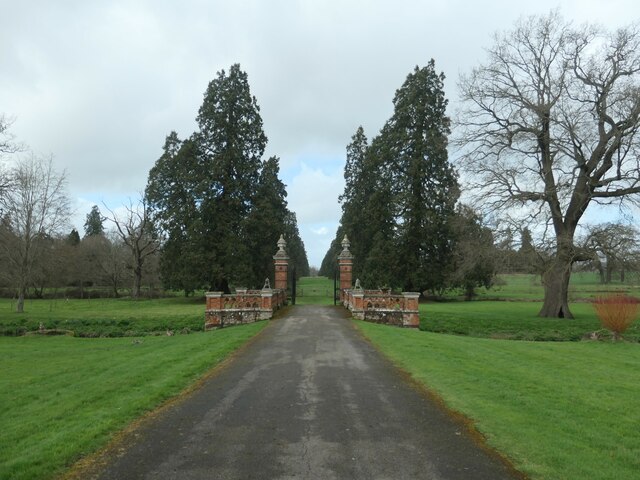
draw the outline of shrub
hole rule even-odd
[[[602,323],[603,327],[611,331],[613,336],[614,341],[620,339],[622,334],[632,325],[636,318],[640,301],[633,297],[623,294],[614,294],[605,296],[598,297],[594,300],[593,305],[597,315]]]

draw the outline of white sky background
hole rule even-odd
[[[640,18],[640,3],[636,0],[591,0],[519,2],[512,0],[476,1],[447,0],[335,1],[300,1],[114,0],[110,1],[62,0],[0,0],[0,111],[17,119],[10,131],[36,152],[54,155],[57,169],[66,169],[76,210],[73,222],[82,235],[85,216],[95,204],[116,209],[144,190],[148,172],[161,154],[165,136],[173,129],[184,139],[196,129],[195,118],[206,88],[218,71],[238,62],[248,74],[251,91],[257,98],[269,142],[265,156],[278,155],[281,159],[281,177],[287,185],[289,207],[296,213],[311,265],[319,265],[335,233],[341,211],[336,197],[342,192],[345,148],[360,124],[370,140],[391,115],[393,94],[416,65],[424,66],[432,57],[447,77],[445,84],[451,113],[455,107],[457,78],[484,59],[483,48],[491,45],[493,32],[511,29],[520,15],[545,14],[555,8],[575,22],[598,22],[612,29]]]

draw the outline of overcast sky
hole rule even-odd
[[[521,15],[544,14],[555,8],[574,22],[598,22],[612,29],[640,18],[640,3],[636,0],[592,0],[519,2],[514,0],[476,1],[444,0],[402,1],[310,1],[104,0],[0,0],[0,112],[16,118],[11,132],[38,153],[53,155],[57,170],[66,169],[76,212],[73,222],[79,232],[92,205],[117,207],[144,190],[148,172],[160,155],[166,134],[175,129],[182,139],[195,131],[195,118],[205,90],[218,71],[238,62],[247,73],[252,92],[257,98],[269,142],[265,156],[278,155],[281,159],[281,176],[287,185],[289,207],[296,213],[311,265],[319,265],[335,233],[340,214],[337,198],[342,191],[345,148],[360,124],[369,138],[374,137],[392,113],[392,96],[413,68],[435,58],[436,68],[447,76],[445,86],[451,109],[455,108],[457,77],[482,61],[495,32],[510,29]]]

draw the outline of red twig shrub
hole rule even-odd
[[[604,328],[612,332],[614,340],[618,340],[621,336],[635,320],[637,316],[640,300],[624,294],[613,294],[606,296],[598,297],[593,303],[594,308]]]

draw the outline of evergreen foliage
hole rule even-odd
[[[104,229],[103,222],[105,218],[102,216],[100,211],[97,205],[93,205],[91,210],[86,216],[86,220],[84,224],[85,236],[86,237],[97,235],[104,235]]]
[[[432,59],[424,68],[416,67],[395,95],[393,114],[369,146],[362,127],[358,128],[347,148],[347,159],[345,169],[345,192],[341,197],[343,212],[337,237],[324,260],[321,274],[330,274],[338,252],[341,238],[346,232],[352,243],[351,250],[355,257],[354,278],[361,278],[365,286],[373,287],[385,285],[410,290],[441,290],[447,286],[447,274],[453,260],[454,236],[452,227],[459,190],[456,173],[448,160],[447,139],[449,132],[449,119],[446,115],[447,102],[443,89],[444,75],[435,71],[435,63]]]
[[[452,224],[452,230],[454,235],[453,262],[449,270],[447,282],[449,287],[463,289],[466,300],[472,300],[475,295],[475,289],[479,287],[491,288],[496,274],[497,255],[492,231],[482,223],[482,219],[471,207],[460,204],[457,209],[455,218]]]
[[[161,270],[165,287],[184,290],[187,295],[200,287],[228,292],[232,286],[261,287],[266,277],[273,278],[273,256],[279,236],[284,233],[291,258],[299,263],[298,272],[308,272],[308,264],[295,217],[287,208],[285,186],[279,178],[279,159],[273,156],[264,162],[262,158],[267,142],[256,98],[251,95],[247,75],[236,63],[227,73],[223,70],[209,83],[197,116],[198,131],[182,142],[174,131],[166,138],[163,153],[149,173],[146,195],[155,223],[163,234]]]
[[[68,245],[72,246],[76,246],[80,244],[81,240],[78,231],[74,228],[73,228],[66,238]]]
[[[288,211],[285,218],[284,227],[285,237],[287,240],[287,251],[290,257],[290,261],[289,265],[295,269],[297,278],[310,275],[310,269],[304,243],[300,236],[298,227],[296,213]]]
[[[334,278],[337,272],[337,262],[338,256],[341,250],[341,241],[344,236],[344,228],[340,224],[337,229],[335,238],[332,241],[321,263],[321,266],[318,275],[330,278]]]

